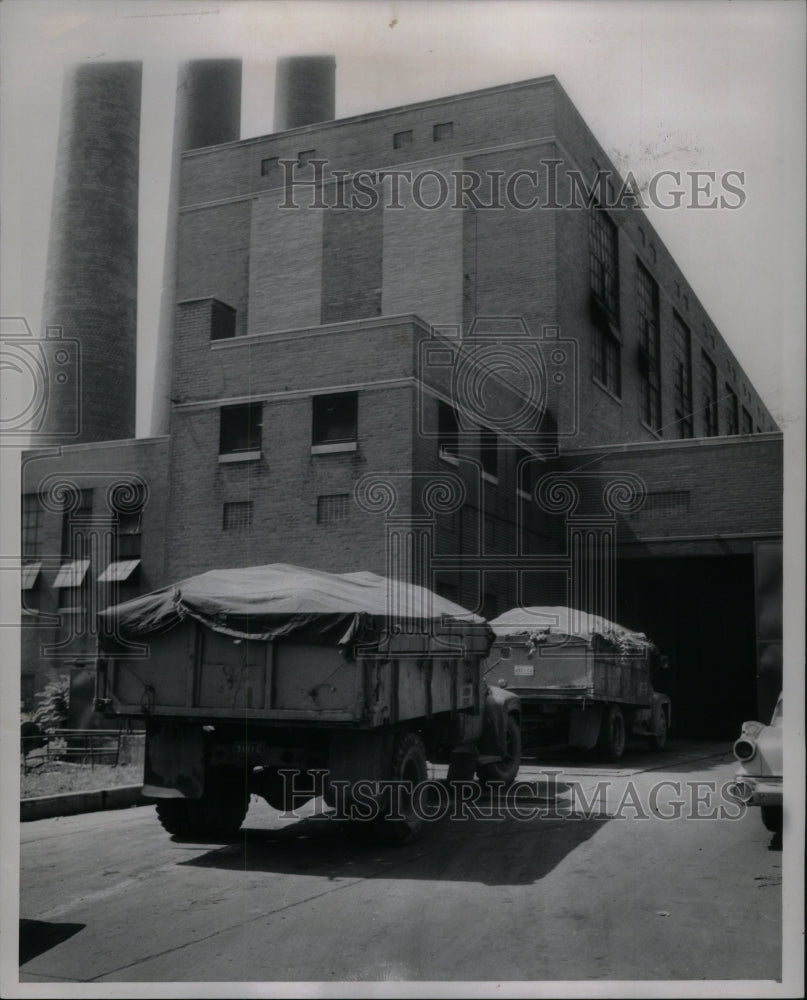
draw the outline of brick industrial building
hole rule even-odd
[[[170,426],[160,438],[65,448],[59,456],[29,453],[24,470],[28,562],[26,605],[40,615],[70,606],[69,588],[86,604],[97,581],[146,590],[210,568],[281,561],[338,571],[366,569],[418,579],[491,617],[517,603],[581,603],[655,636],[674,661],[671,683],[683,731],[728,735],[767,703],[780,675],[776,626],[757,628],[763,598],[774,588],[782,527],[782,440],[773,420],[687,281],[556,79],[544,78],[185,152],[181,159],[177,219]],[[68,525],[100,495],[99,474],[128,473],[144,481],[140,552],[121,551],[129,509],[101,547],[71,575],[55,556],[77,562]],[[40,647],[65,632],[41,625],[26,632],[24,676],[48,671]],[[43,508],[37,490],[59,473],[75,483],[73,509]],[[64,650],[86,658],[92,647],[89,626]]]

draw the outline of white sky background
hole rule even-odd
[[[650,218],[779,424],[790,424],[801,412],[800,381],[790,399],[783,395],[782,369],[802,368],[804,192],[804,5],[796,0],[782,2],[706,0],[640,0],[476,2],[449,0],[442,2],[327,2],[106,0],[5,0],[0,9],[3,25],[0,103],[2,138],[2,315],[23,315],[39,331],[63,70],[74,62],[136,58],[143,60],[138,375],[138,435],[148,435],[162,267],[177,64],[187,58],[225,56],[244,59],[242,138],[272,132],[275,63],[278,55],[332,53],[337,59],[336,115],[341,117],[548,74],[556,75],[616,165],[645,182],[656,170],[744,170],[747,201],[740,210],[651,210]]]

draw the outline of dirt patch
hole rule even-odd
[[[21,798],[33,798],[73,792],[95,791],[113,787],[143,784],[143,764],[133,764],[113,766],[80,764],[67,762],[52,761],[29,769],[27,773],[20,775],[21,787]]]

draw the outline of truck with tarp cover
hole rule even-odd
[[[485,683],[483,665],[495,636],[484,619],[422,587],[366,572],[335,574],[283,564],[210,571],[102,611],[99,618],[96,709],[144,720],[146,735],[144,796],[155,798],[159,819],[171,834],[235,833],[244,819],[251,793],[263,797],[274,808],[287,810],[314,796],[354,806],[360,789],[365,808],[361,818],[373,815],[384,835],[404,843],[414,838],[423,824],[407,790],[427,780],[427,761],[449,765],[449,775],[507,784],[515,780],[520,760],[520,706],[516,695]]]
[[[518,695],[522,705],[522,723],[526,737],[540,744],[559,740],[571,746],[590,750],[596,748],[605,759],[616,760],[623,756],[628,732],[645,737],[656,750],[664,747],[672,720],[670,697],[654,689],[653,680],[668,661],[644,633],[635,632],[602,617],[563,606],[533,606],[509,610],[489,622],[496,636],[486,671],[488,681]]]

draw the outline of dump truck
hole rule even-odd
[[[427,762],[449,765],[449,778],[508,784],[516,778],[520,759],[520,704],[514,693],[486,685],[482,668],[494,637],[485,620],[421,587],[366,572],[335,574],[283,564],[210,571],[104,610],[99,617],[96,710],[143,721],[146,738],[143,796],[156,799],[156,812],[164,828],[173,835],[233,834],[244,821],[251,793],[264,798],[273,808],[288,811],[319,795],[349,819],[372,820],[387,839],[405,843],[417,837],[424,823],[411,794],[414,787],[427,781]]]
[[[653,680],[668,661],[644,634],[632,631],[604,618],[563,606],[536,606],[512,609],[489,622],[496,636],[486,671],[488,682],[518,694],[522,707],[522,723],[525,741],[540,745],[559,741],[573,747],[597,751],[604,759],[615,761],[623,757],[627,733],[643,736],[655,750],[664,748],[672,721],[670,697],[654,689]]]

